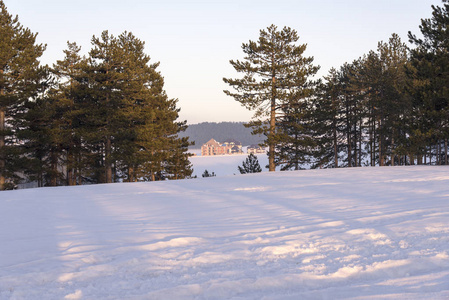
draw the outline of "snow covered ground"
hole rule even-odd
[[[166,182],[126,183],[71,187],[45,188],[0,192],[0,299],[449,299],[449,167],[414,166],[410,167],[386,167],[284,172],[223,176]]]
[[[239,154],[237,155],[230,155],[208,156],[195,156],[190,158],[194,171],[192,175],[193,176],[201,177],[206,169],[210,172],[208,173],[214,172],[218,176],[224,176],[229,175],[240,174],[237,166],[241,166],[248,156],[248,154]],[[265,154],[256,155],[263,172],[268,172],[267,168],[264,167],[268,165],[268,156]]]

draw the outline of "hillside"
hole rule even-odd
[[[241,142],[243,146],[246,146],[259,143],[263,141],[263,137],[257,136],[251,134],[251,129],[243,126],[244,122],[222,122],[218,123],[210,122],[206,122],[202,123],[189,125],[186,131],[180,134],[181,137],[189,136],[191,141],[195,141],[195,145],[190,148],[195,149],[199,149],[201,146],[212,138],[220,142],[222,142],[228,139],[234,139]]]
[[[356,168],[316,170],[252,174],[162,182],[109,184],[71,187],[46,188],[0,192],[0,299],[388,299],[449,299],[449,167],[414,166],[410,167]]]

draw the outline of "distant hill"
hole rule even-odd
[[[253,144],[257,144],[263,142],[263,137],[254,135],[251,134],[251,128],[244,127],[244,122],[221,122],[217,123],[211,122],[206,122],[202,123],[189,125],[187,130],[179,134],[180,137],[190,137],[190,141],[195,141],[195,146],[190,147],[193,149],[199,149],[201,146],[212,138],[220,142],[222,142],[228,139],[234,139],[241,142],[244,147]]]

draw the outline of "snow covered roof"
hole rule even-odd
[[[241,142],[238,141],[234,139],[228,139],[226,140],[222,143],[228,144],[241,145]]]
[[[203,145],[217,146],[220,146],[220,143],[216,141],[216,140],[212,138],[213,139],[211,139],[207,142]]]

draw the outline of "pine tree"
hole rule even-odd
[[[122,73],[124,67],[123,62],[124,55],[122,49],[118,46],[116,38],[108,33],[108,31],[103,31],[100,37],[93,36],[92,41],[92,48],[89,53],[89,64],[87,68],[88,84],[89,97],[85,103],[87,105],[86,114],[86,121],[92,129],[86,136],[86,140],[92,147],[91,151],[96,153],[95,181],[100,182],[109,183],[113,182],[114,148],[114,135],[120,128],[124,128],[119,115],[122,102],[121,91],[118,85],[122,82],[124,76]]]
[[[314,99],[314,106],[313,115],[316,135],[317,147],[314,153],[314,157],[316,161],[311,168],[324,167],[338,168],[340,157],[339,153],[342,152],[344,138],[342,136],[340,128],[342,127],[341,112],[341,106],[342,88],[340,80],[342,75],[333,67],[329,72],[328,76],[324,77],[325,82],[319,85],[316,99]]]
[[[63,51],[65,55],[63,60],[58,60],[53,66],[53,72],[58,79],[58,83],[53,92],[55,100],[62,114],[61,118],[63,122],[60,127],[64,138],[63,145],[63,149],[64,153],[62,158],[66,171],[65,177],[67,185],[82,184],[82,174],[84,169],[83,165],[85,158],[83,144],[80,131],[82,125],[81,121],[83,113],[80,108],[80,104],[84,96],[82,90],[82,86],[87,62],[86,58],[80,56],[81,47],[74,43],[67,42],[67,49]]]
[[[164,90],[164,79],[157,70],[159,63],[149,64],[150,57],[144,53],[144,43],[130,33],[125,32],[118,37],[118,45],[123,49],[126,60],[124,72],[125,76],[122,88],[123,102],[123,123],[128,127],[122,127],[117,138],[118,148],[123,150],[129,155],[121,156],[122,165],[127,166],[128,181],[137,175],[150,180],[173,179],[180,179],[190,176],[192,171],[187,152],[189,144],[188,138],[179,138],[178,133],[184,131],[187,127],[185,121],[177,121],[180,109],[176,107],[178,99],[169,99]]]
[[[144,43],[131,33],[125,32],[115,38],[106,31],[99,38],[93,37],[92,42],[94,47],[90,53],[89,62],[85,72],[87,80],[85,84],[88,96],[81,109],[85,114],[83,137],[94,156],[94,166],[91,177],[98,182],[111,182],[119,179],[129,181],[175,179],[189,177],[192,172],[187,152],[188,138],[179,138],[178,133],[186,129],[185,121],[177,122],[179,110],[176,106],[178,99],[169,99],[164,90],[164,79],[157,70],[159,63],[150,64],[150,58],[144,51]]]
[[[205,178],[210,177],[214,177],[217,175],[213,172],[210,173],[207,169],[203,172],[202,177]]]
[[[51,80],[51,88],[43,95],[28,105],[28,110],[24,117],[24,128],[20,133],[26,153],[23,159],[29,160],[23,169],[30,181],[37,181],[38,186],[75,185],[77,180],[76,175],[80,174],[79,165],[81,140],[76,130],[79,125],[77,114],[79,78],[81,73],[81,67],[83,60],[78,54],[80,48],[74,43],[68,43],[68,49],[64,51],[66,55],[63,61],[57,61],[52,71],[58,82]],[[80,185],[82,180],[78,179]]]
[[[378,45],[378,54],[382,72],[381,79],[381,96],[380,103],[378,105],[382,120],[382,127],[379,133],[383,141],[380,158],[380,164],[384,165],[388,155],[390,158],[390,165],[395,166],[398,144],[403,137],[405,131],[404,124],[404,118],[410,110],[410,100],[405,93],[406,80],[405,69],[408,62],[408,51],[407,46],[403,43],[397,34],[393,34],[387,43],[381,41]]]
[[[19,23],[18,16],[14,17],[8,12],[4,2],[0,0],[0,114],[0,190],[5,189],[6,179],[14,178],[17,174],[20,154],[17,141],[17,131],[20,130],[20,120],[26,112],[26,103],[37,96],[38,93],[42,91],[42,82],[47,74],[44,68],[39,65],[38,59],[43,53],[46,45],[36,44],[36,35]]]
[[[316,147],[317,147],[314,121],[311,113],[312,105],[311,100],[306,101],[292,101],[289,105],[284,107],[282,111],[283,113],[277,125],[279,134],[279,140],[276,146],[276,165],[281,167],[282,171],[291,169],[298,170],[302,169],[304,164],[310,163]]]
[[[431,5],[433,10],[431,18],[421,20],[420,30],[423,38],[420,38],[409,32],[409,39],[416,47],[411,50],[411,62],[413,71],[408,72],[414,82],[413,94],[415,99],[414,104],[414,119],[415,123],[411,133],[411,140],[420,155],[424,150],[425,141],[434,140],[437,145],[437,163],[443,163],[448,164],[448,151],[449,125],[447,121],[449,114],[449,91],[447,87],[449,86],[449,0],[443,0],[442,6],[437,6]],[[445,151],[441,151],[443,147]]]
[[[275,171],[275,147],[279,139],[276,123],[278,119],[279,111],[289,104],[295,94],[305,86],[309,77],[314,75],[318,71],[318,67],[313,66],[313,57],[303,57],[306,48],[306,44],[295,45],[299,38],[296,31],[286,26],[279,32],[274,24],[264,30],[260,30],[260,36],[257,42],[250,41],[242,46],[243,51],[246,55],[244,61],[234,60],[229,61],[235,70],[244,74],[242,79],[231,79],[223,78],[224,82],[234,88],[236,92],[224,91],[227,95],[231,96],[237,101],[250,110],[255,110],[254,119],[250,124],[254,129],[254,133],[263,134],[267,137],[265,142],[269,149],[269,171]]]
[[[340,113],[341,125],[339,129],[343,137],[344,142],[342,149],[346,154],[346,156],[343,160],[347,167],[356,167],[361,165],[362,149],[361,143],[364,114],[364,93],[366,89],[361,80],[360,70],[361,72],[362,59],[354,60],[351,64],[345,63],[340,69],[340,79],[341,91],[340,102],[341,108]]]
[[[258,161],[257,156],[251,153],[246,159],[247,160],[243,161],[242,166],[238,166],[238,171],[239,169],[240,174],[257,173],[262,172],[262,170]]]
[[[28,104],[28,109],[22,120],[23,128],[17,134],[22,141],[22,145],[25,150],[20,158],[27,163],[21,168],[26,175],[28,180],[37,181],[39,187],[44,186],[53,186],[60,185],[63,180],[63,175],[61,171],[61,158],[63,154],[63,148],[65,137],[63,127],[65,123],[62,110],[61,110],[57,100],[51,93],[46,93]]]

